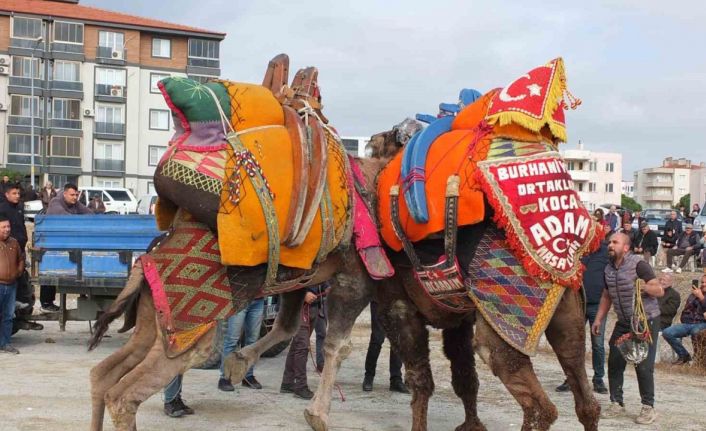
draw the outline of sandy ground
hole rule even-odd
[[[87,322],[69,322],[66,333],[59,332],[57,322],[45,322],[45,331],[21,331],[12,341],[22,351],[18,356],[0,355],[0,428],[4,431],[85,430],[89,427],[90,406],[88,373],[91,367],[120,346],[127,336],[113,333],[96,351],[88,353],[85,347],[89,334]],[[140,407],[138,418],[139,429],[184,431],[257,430],[308,430],[302,412],[307,402],[278,392],[286,354],[263,360],[256,366],[256,375],[265,388],[259,391],[238,387],[233,394],[216,390],[218,372],[213,370],[192,370],[185,377],[183,395],[197,415],[178,419],[167,418],[162,412],[161,395],[155,395]],[[330,421],[332,430],[409,430],[411,425],[409,396],[389,392],[387,386],[387,342],[379,361],[376,385],[373,393],[363,393],[360,388],[369,333],[369,312],[365,311],[356,325],[353,336],[353,353],[343,365],[338,381],[346,398],[345,403],[334,397]],[[627,371],[625,387],[629,417],[601,422],[600,430],[642,429],[647,430],[706,430],[706,419],[703,414],[703,402],[706,398],[705,377],[676,372],[668,367],[658,367],[656,374],[658,421],[656,425],[639,427],[632,422],[640,407],[636,380],[632,370]],[[452,430],[463,421],[463,410],[451,387],[448,363],[441,352],[440,331],[432,331],[432,365],[437,389],[430,405],[429,430]],[[484,364],[478,359],[478,370],[481,382],[478,412],[489,430],[502,431],[520,428],[521,412],[514,400]],[[569,431],[583,429],[574,416],[572,396],[554,392],[554,387],[562,382],[563,376],[557,361],[545,347],[533,362],[547,393],[560,410],[560,418],[552,429]],[[315,388],[318,378],[309,362],[310,387]],[[596,395],[601,404],[609,403],[607,395]]]

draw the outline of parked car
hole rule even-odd
[[[642,212],[642,216],[649,225],[651,230],[654,230],[661,237],[664,233],[664,229],[666,222],[669,217],[672,210],[670,209],[646,209]]]
[[[31,201],[24,202],[24,210],[25,220],[33,221],[36,215],[44,212],[43,204],[41,200],[33,200]]]
[[[94,196],[98,195],[104,203],[106,208],[106,214],[133,214],[137,213],[138,201],[129,189],[125,188],[113,188],[91,187],[81,187],[80,192],[79,201],[87,206],[90,201]]]
[[[157,199],[157,194],[146,194],[139,198],[137,209],[137,213],[144,215],[150,215],[154,214],[154,211]]]

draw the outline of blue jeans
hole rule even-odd
[[[0,283],[0,347],[4,346],[10,343],[10,338],[12,334],[13,319],[15,311],[16,287],[16,283],[6,284]]]
[[[174,400],[178,396],[180,396],[181,392],[182,385],[183,375],[179,374],[164,388],[164,402],[168,403]]]
[[[696,323],[694,324],[676,324],[669,327],[663,331],[663,337],[670,345],[679,357],[682,358],[690,356],[688,352],[684,347],[680,339],[687,336],[694,336],[699,332],[706,329],[706,323]]]
[[[596,336],[591,333],[592,355],[592,364],[594,372],[593,381],[594,383],[602,381],[605,375],[605,333],[606,319],[604,319],[601,327],[600,334]],[[598,304],[587,304],[586,309],[586,319],[591,327],[594,323],[598,308]]]
[[[220,378],[224,378],[224,365],[227,355],[235,351],[239,345],[241,334],[243,334],[245,346],[252,344],[258,340],[260,335],[260,331],[264,313],[264,298],[252,300],[247,307],[235,314],[229,317],[227,321],[227,329],[224,338],[224,343],[220,370],[221,370]],[[245,376],[247,378],[253,377],[253,367],[250,367]]]

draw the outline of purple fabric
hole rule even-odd
[[[180,143],[180,148],[185,148],[200,151],[215,151],[220,149],[226,142],[222,124],[220,121],[209,121],[205,122],[194,122],[190,123],[191,133],[184,141]],[[175,121],[175,134],[171,141],[175,140],[185,132],[180,123]],[[213,147],[212,149],[208,147]]]

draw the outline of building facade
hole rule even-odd
[[[633,198],[634,198],[635,192],[634,185],[634,181],[627,181],[623,180],[621,190],[622,190],[622,194],[628,197]]]
[[[579,143],[577,149],[569,149],[561,151],[565,163],[574,183],[576,189],[584,206],[590,211],[600,206],[615,204],[619,205],[621,201],[622,177],[622,154],[616,153],[595,152],[585,149],[583,144]]]
[[[635,199],[645,208],[672,208],[685,194],[691,194],[692,202],[702,204],[706,199],[706,164],[702,162],[698,164],[684,158],[676,159],[669,157],[663,160],[662,166],[653,168],[643,169],[634,173],[635,183]]]
[[[366,146],[370,139],[369,137],[353,136],[348,136],[346,137],[341,137],[342,142],[347,152],[353,156],[360,157],[366,157]]]
[[[51,180],[56,187],[70,181],[82,186],[128,187],[138,196],[152,191],[152,178],[156,164],[165,150],[173,131],[171,113],[157,87],[158,80],[171,76],[188,76],[202,81],[220,75],[219,45],[225,34],[79,5],[77,0],[3,0],[0,4],[0,162],[6,168],[25,174],[28,180],[34,167],[34,178],[37,186]]]

